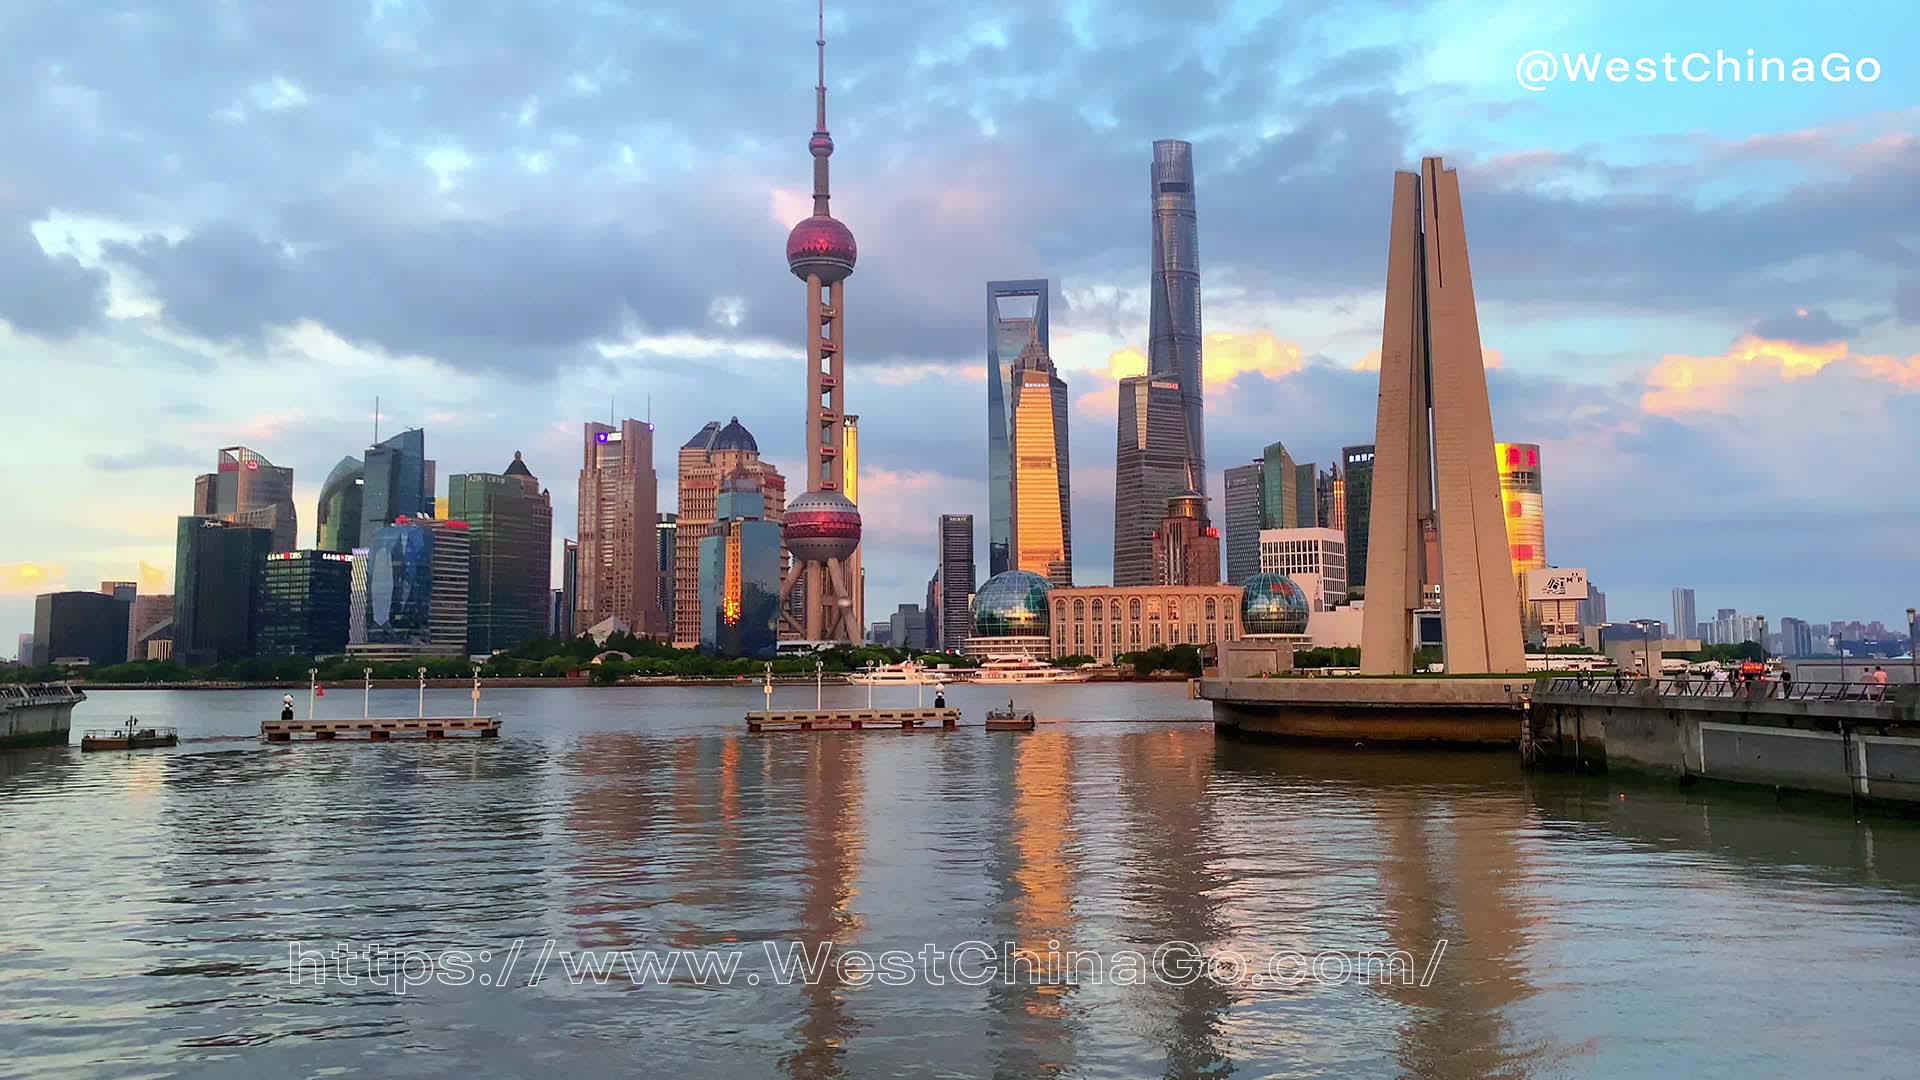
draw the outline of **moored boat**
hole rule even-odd
[[[176,728],[142,725],[135,717],[130,717],[122,727],[114,729],[89,729],[84,732],[81,745],[82,751],[124,750],[174,746],[179,742]]]
[[[911,660],[849,673],[848,682],[857,685],[933,685],[940,676]]]
[[[1018,709],[1010,699],[1006,707],[992,709],[986,715],[985,727],[990,731],[1032,731],[1036,725],[1035,714],[1030,710]]]
[[[1045,662],[1029,658],[991,660],[979,668],[972,681],[981,684],[1028,684],[1085,682],[1091,677],[1088,673],[1073,669],[1056,667]]]

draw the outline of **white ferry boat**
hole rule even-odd
[[[972,681],[979,684],[1029,684],[1086,682],[1090,677],[1090,673],[1073,669],[1055,667],[1048,663],[1030,658],[994,660],[980,666]]]
[[[901,663],[867,669],[849,674],[848,679],[850,684],[883,686],[892,685],[933,685],[943,680],[944,673],[939,673],[926,668],[909,659]]]

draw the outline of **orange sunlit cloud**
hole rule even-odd
[[[137,578],[139,591],[144,594],[163,594],[171,591],[167,583],[167,574],[160,568],[142,560],[138,562],[138,573]]]
[[[1721,411],[1732,404],[1735,392],[1762,379],[1793,381],[1811,377],[1836,364],[1871,379],[1885,382],[1903,390],[1920,390],[1920,353],[1903,359],[1887,355],[1853,354],[1845,341],[1809,345],[1748,335],[1739,338],[1722,356],[1702,357],[1668,354],[1648,373],[1648,388],[1642,395],[1642,406],[1649,412],[1666,415],[1702,411]]]
[[[1243,334],[1227,332],[1205,334],[1203,341],[1204,382],[1208,389],[1222,389],[1242,375],[1251,374],[1271,378],[1278,378],[1300,371],[1304,365],[1302,349],[1295,343],[1280,339],[1268,330]],[[1081,408],[1112,412],[1112,385],[1122,379],[1145,375],[1148,369],[1148,356],[1137,348],[1128,345],[1109,354],[1105,371],[1091,372],[1093,385],[1077,397]]]
[[[63,584],[66,577],[66,571],[64,567],[32,563],[0,564],[0,595],[32,595],[53,590],[56,585]]]

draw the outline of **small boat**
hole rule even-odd
[[[1090,677],[1089,673],[1073,669],[1056,667],[1043,661],[1027,658],[994,660],[980,667],[972,681],[981,684],[1071,683],[1086,682]]]
[[[848,683],[856,685],[931,685],[937,681],[937,675],[913,661],[909,661],[853,672],[848,675]]]
[[[1017,709],[1010,699],[1005,708],[997,708],[987,711],[985,725],[988,731],[1032,731],[1036,725],[1035,715],[1031,710]]]
[[[92,729],[84,731],[81,746],[82,751],[124,750],[175,746],[178,742],[177,730],[172,727],[143,726],[136,718],[130,717],[120,729]]]

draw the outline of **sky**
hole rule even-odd
[[[1615,618],[1666,617],[1672,585],[1695,587],[1699,609],[1899,622],[1920,597],[1920,14],[1903,4],[1709,6],[1611,3],[835,0],[826,13],[834,211],[858,236],[861,260],[847,290],[848,409],[860,414],[869,617],[924,598],[941,513],[986,515],[985,281],[1050,278],[1053,356],[1069,386],[1076,580],[1110,580],[1115,381],[1145,364],[1152,140],[1193,141],[1202,275],[1209,480],[1220,519],[1221,471],[1282,439],[1297,459],[1328,463],[1341,445],[1371,441],[1392,175],[1436,154],[1459,171],[1497,437],[1542,444],[1548,560],[1588,568]],[[170,590],[174,523],[219,447],[242,443],[293,469],[302,543],[311,543],[317,487],[333,463],[370,442],[377,395],[385,431],[422,426],[440,474],[502,470],[517,449],[553,494],[557,544],[574,519],[581,423],[616,413],[654,421],[663,510],[673,508],[673,450],[708,420],[738,416],[788,476],[802,473],[804,288],[784,266],[784,234],[808,212],[815,11],[809,0],[61,4],[23,0],[0,16],[0,364],[10,391],[0,403],[0,642],[31,630],[33,594],[123,578]],[[1529,55],[1637,58],[1724,52],[1738,70],[1748,52],[1818,65],[1815,81],[1541,81]]]

